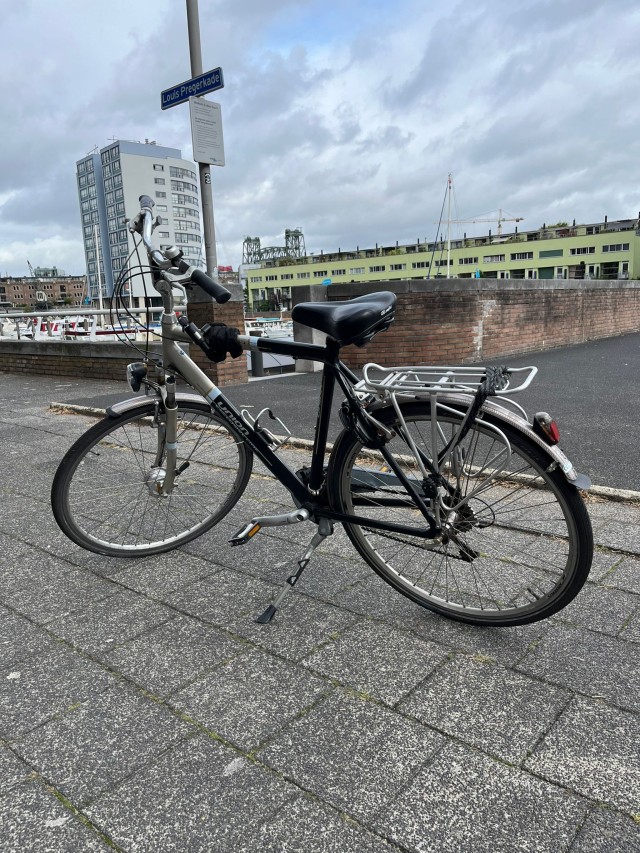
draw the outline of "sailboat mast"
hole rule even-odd
[[[452,179],[451,173],[448,174],[448,202],[447,225],[447,278],[450,277],[450,266],[451,244],[450,236],[451,220],[451,201]]]

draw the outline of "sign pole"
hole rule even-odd
[[[205,163],[199,163],[200,192],[202,205],[206,268],[207,274],[217,281],[217,262],[211,175],[210,165]],[[199,21],[198,8],[198,0],[186,0],[190,60],[192,77],[199,77],[203,72]]]

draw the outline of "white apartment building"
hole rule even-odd
[[[117,140],[77,161],[77,180],[87,272],[89,298],[93,304],[98,303],[100,292],[105,300],[112,295],[115,282],[135,244],[125,222],[139,212],[139,195],[147,194],[157,203],[153,211],[162,218],[162,223],[154,232],[154,241],[161,246],[178,245],[189,263],[204,267],[201,249],[200,207],[197,180],[197,168],[193,162],[182,159],[180,150],[161,146],[153,142],[140,143]],[[140,276],[133,279],[131,295],[133,307],[143,307],[144,283]],[[147,276],[147,292],[155,295]],[[146,254],[141,250],[141,261],[146,264]],[[134,255],[130,266],[135,266],[138,262]]]

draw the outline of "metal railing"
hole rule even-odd
[[[88,340],[105,339],[112,335],[113,340],[118,340],[117,334],[129,336],[137,334],[145,334],[143,327],[153,327],[159,320],[162,308],[151,307],[128,309],[130,315],[108,309],[85,309],[34,311],[12,311],[0,313],[0,338],[22,340]]]

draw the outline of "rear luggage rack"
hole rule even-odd
[[[424,366],[394,367],[386,368],[374,363],[367,363],[363,369],[363,378],[355,387],[358,392],[368,392],[383,398],[395,393],[410,394],[416,397],[450,393],[476,393],[479,385],[487,377],[487,368],[479,365],[461,366]],[[538,370],[534,365],[520,368],[508,368],[509,374],[505,387],[490,396],[499,396],[514,394],[528,388]],[[517,384],[511,386],[515,378]]]

